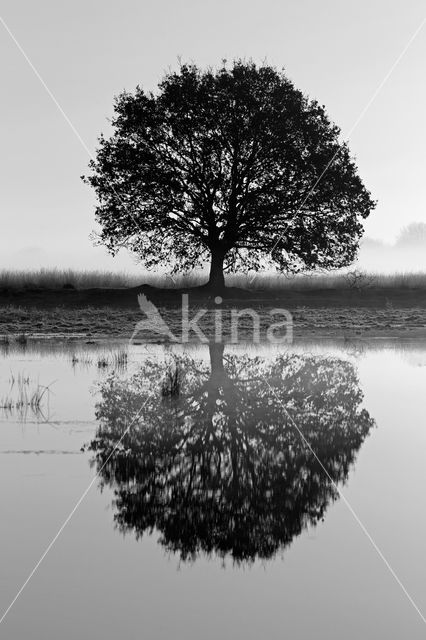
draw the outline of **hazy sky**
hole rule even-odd
[[[425,16],[425,0],[261,0],[157,0],[121,1],[75,0],[71,2],[2,0],[0,13],[91,151],[95,149],[98,133],[107,132],[113,97],[124,89],[131,90],[138,84],[153,90],[166,68],[176,66],[178,56],[203,66],[218,64],[223,58],[248,57],[283,67],[296,86],[325,105],[331,118],[341,127],[344,138]],[[0,267],[79,266],[83,268],[130,268],[133,262],[124,254],[113,260],[103,249],[93,247],[88,237],[94,226],[94,196],[79,178],[86,170],[89,156],[4,28],[0,24],[1,98],[0,211]],[[350,147],[357,160],[361,176],[379,204],[366,224],[367,235],[391,241],[402,226],[412,221],[426,221],[426,73],[426,29],[425,25],[351,136]]]

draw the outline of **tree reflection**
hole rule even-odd
[[[122,532],[134,531],[139,538],[144,532],[159,531],[161,544],[185,560],[196,558],[199,553],[215,553],[241,561],[269,558],[289,544],[309,524],[313,525],[323,517],[328,505],[338,496],[334,484],[344,482],[357,451],[374,423],[366,410],[361,407],[362,395],[353,366],[344,360],[307,355],[285,354],[271,360],[248,356],[224,355],[222,345],[210,345],[210,366],[187,356],[175,356],[165,365],[149,359],[131,379],[120,379],[115,373],[103,382],[96,416],[100,424],[91,446],[102,482],[112,487],[115,493],[115,521]],[[326,469],[326,473],[300,436],[289,416],[293,418]],[[115,449],[127,426],[133,421],[129,432]]]

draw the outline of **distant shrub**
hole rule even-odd
[[[412,223],[403,228],[400,233],[395,244],[396,246],[401,248],[420,247],[426,247],[426,223],[416,222],[417,223]]]

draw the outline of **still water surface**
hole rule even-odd
[[[425,541],[426,431],[423,412],[426,383],[426,347],[412,344],[352,345],[302,344],[279,351],[278,347],[168,349],[162,346],[72,345],[54,344],[1,351],[0,367],[0,479],[0,610],[5,610],[94,477],[96,481],[0,627],[1,638],[187,638],[424,638],[426,626],[341,498],[336,486],[344,495],[422,612],[426,612]],[[40,401],[30,402],[34,393],[44,391]]]

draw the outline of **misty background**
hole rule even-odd
[[[177,67],[179,57],[203,67],[220,64],[221,60],[244,57],[281,67],[300,90],[324,104],[331,119],[341,127],[344,139],[424,18],[424,0],[401,1],[373,0],[369,3],[335,0],[315,1],[265,0],[261,3],[238,0],[163,0],[159,2],[134,0],[61,3],[48,0],[23,5],[12,0],[2,0],[1,16],[75,127],[88,149],[94,152],[100,132],[109,135],[114,96],[124,90],[133,91],[137,84],[153,91],[166,69]],[[87,172],[88,154],[5,29],[0,25],[1,86],[0,221],[0,269],[76,268],[137,272],[141,269],[124,250],[114,259],[101,247],[94,247],[89,237],[94,228],[94,194],[79,178]],[[424,61],[426,57],[426,29],[422,29],[393,71],[352,134],[349,143],[363,181],[379,204],[365,224],[365,234],[357,267],[377,271],[426,271],[425,229],[426,221],[426,149]]]

